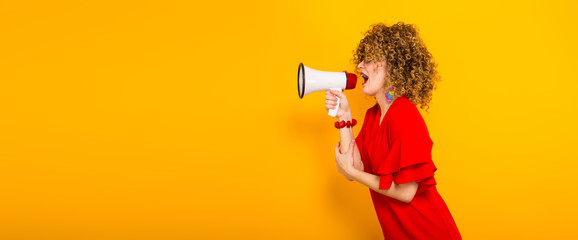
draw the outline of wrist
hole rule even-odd
[[[352,115],[350,111],[348,111],[342,115],[338,117],[338,121],[351,121],[352,119]]]
[[[356,119],[352,119],[350,122],[349,120],[347,121],[343,120],[339,121],[338,119],[338,121],[334,123],[335,128],[339,129],[346,128],[352,128],[357,124],[357,120]]]
[[[353,167],[350,169],[349,169],[348,173],[347,173],[351,179],[351,180],[356,181],[357,181],[359,174],[360,172],[362,172],[357,169]]]

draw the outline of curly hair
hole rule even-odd
[[[360,41],[357,48],[354,52],[353,63],[358,64],[363,61],[367,63],[374,61],[381,61],[385,60],[387,67],[387,76],[385,80],[385,86],[394,86],[394,97],[405,96],[415,105],[427,110],[432,97],[432,92],[436,87],[436,82],[441,81],[436,69],[437,65],[432,56],[419,36],[416,27],[411,24],[405,24],[401,21],[389,27],[382,23],[372,25],[368,31],[364,34],[364,38]]]

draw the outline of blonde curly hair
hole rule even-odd
[[[382,23],[372,25],[368,31],[364,34],[364,38],[360,41],[357,48],[354,52],[353,63],[358,64],[362,62],[369,63],[373,61],[386,61],[387,68],[387,76],[385,80],[385,87],[392,86],[394,89],[394,97],[405,96],[415,105],[427,110],[432,97],[432,92],[436,87],[436,82],[441,81],[436,69],[437,65],[433,57],[418,34],[417,28],[411,24],[405,24],[401,21],[389,27]]]

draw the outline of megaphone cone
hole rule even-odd
[[[317,70],[308,67],[300,63],[298,70],[298,93],[300,98],[312,92],[328,90],[333,88],[346,89],[351,89],[355,88],[357,81],[357,77],[355,74],[344,72],[329,72]]]
[[[302,98],[306,95],[313,92],[329,90],[334,90],[351,89],[355,88],[357,81],[357,77],[355,74],[344,72],[329,72],[312,69],[300,63],[298,70],[298,93],[300,98]],[[338,108],[339,108],[339,97],[338,100],[338,105],[336,108],[329,111],[329,116],[335,116]]]

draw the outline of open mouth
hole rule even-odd
[[[360,74],[362,78],[363,78],[366,83],[369,77],[363,73]]]

